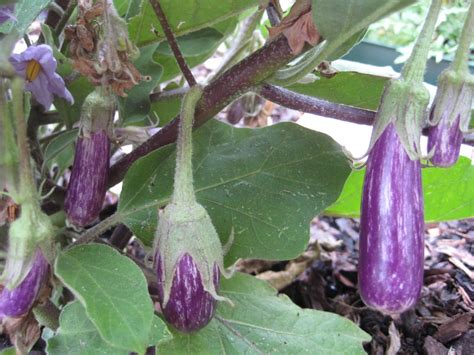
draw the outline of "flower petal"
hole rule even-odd
[[[49,83],[47,77],[42,71],[35,80],[26,84],[24,89],[31,91],[36,100],[47,110],[49,109],[52,103],[53,99],[53,95],[49,87]]]
[[[57,73],[53,73],[55,74],[50,78],[49,83],[49,89],[56,95],[63,98],[73,105],[74,101],[74,100],[72,95],[66,87],[64,81]]]

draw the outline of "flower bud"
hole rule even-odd
[[[110,146],[108,135],[104,129],[99,131],[90,133],[90,136],[79,137],[77,141],[73,166],[65,200],[65,209],[69,220],[75,225],[83,227],[91,223],[98,217],[102,207],[107,188],[107,183],[109,166]]]
[[[165,209],[160,217],[156,233],[155,260],[159,289],[159,300],[166,320],[177,329],[183,332],[189,333],[200,329],[210,322],[214,314],[216,300],[227,300],[216,293],[219,287],[220,272],[226,276],[223,264],[223,254],[221,244],[207,211],[197,203],[193,203],[185,207],[171,202]]]
[[[31,267],[26,276],[21,283],[11,290],[5,287],[0,294],[0,319],[7,317],[19,317],[27,313],[33,305],[36,300],[41,289],[47,278],[49,267],[49,265],[41,250],[37,249]]]
[[[469,125],[472,101],[474,96],[474,91],[470,84],[465,80],[469,75],[465,76],[461,76],[449,68],[440,74],[438,82],[438,90],[434,100],[430,115],[430,124],[433,126],[429,129],[428,140],[428,150],[432,155],[430,160],[435,166],[444,167],[449,167],[456,163],[459,155],[463,137],[463,131],[467,131]]]

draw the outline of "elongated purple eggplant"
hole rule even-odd
[[[438,81],[438,89],[430,114],[430,126],[428,137],[428,150],[432,155],[430,159],[433,165],[441,167],[449,167],[456,163],[458,159],[463,137],[463,132],[468,130],[471,117],[471,107],[474,96],[474,90],[466,80],[464,76],[449,68],[440,74]]]
[[[368,159],[362,197],[359,272],[359,286],[362,299],[369,306],[388,314],[400,313],[415,305],[419,297],[423,280],[424,240],[424,220],[420,162],[410,159],[400,140],[393,123],[390,123],[373,146]]]
[[[90,137],[83,136],[78,138],[76,148],[72,172],[65,200],[65,209],[69,220],[75,225],[83,227],[94,221],[98,216],[101,210],[106,192],[109,166],[110,144],[106,130],[90,133]]]
[[[440,167],[449,167],[455,164],[459,157],[461,145],[463,140],[463,134],[460,128],[460,119],[458,116],[455,121],[451,123],[447,121],[447,119],[442,118],[438,124],[429,129],[428,140],[428,151],[434,152],[430,159],[430,160],[433,165]]]
[[[185,253],[178,262],[175,272],[168,301],[162,310],[167,321],[177,329],[183,332],[188,333],[196,331],[202,328],[209,323],[215,313],[216,299],[204,289],[203,283],[199,269],[191,256]],[[164,290],[164,284],[161,260],[157,260],[156,267],[158,282],[158,295],[160,303],[163,304]],[[216,291],[218,291],[220,275],[219,268],[215,264],[213,280]]]
[[[11,317],[19,317],[27,313],[35,302],[48,274],[49,265],[47,261],[40,250],[37,250],[30,271],[22,282],[15,288],[11,290],[4,288],[0,294],[0,319],[6,316]]]

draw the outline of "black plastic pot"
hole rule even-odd
[[[347,54],[342,58],[344,59],[377,66],[392,66],[395,71],[400,72],[403,65],[403,63],[399,64],[394,64],[394,60],[401,54],[393,47],[367,41],[362,41],[357,45]],[[438,63],[432,58],[428,60],[425,76],[425,81],[436,86],[438,75],[450,64],[449,60],[444,59]],[[474,73],[474,65],[470,65],[470,69],[471,73]]]

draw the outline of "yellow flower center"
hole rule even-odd
[[[36,79],[41,70],[41,65],[35,60],[31,60],[29,61],[28,61],[26,69],[26,80],[30,82]]]

